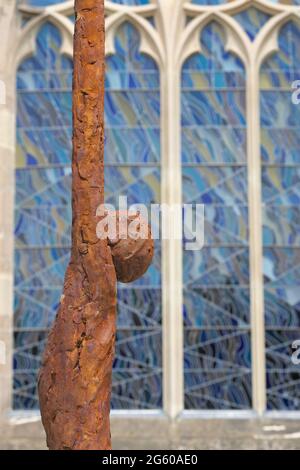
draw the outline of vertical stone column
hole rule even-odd
[[[1,33],[0,50],[0,169],[0,331],[1,351],[5,350],[5,364],[1,353],[0,360],[0,427],[5,426],[8,413],[12,405],[12,360],[13,338],[13,262],[14,256],[13,252],[14,190],[15,150],[15,74],[12,55],[15,41],[17,37],[16,4],[15,0],[2,0],[0,7],[0,29]]]

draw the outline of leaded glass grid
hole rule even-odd
[[[292,103],[291,83],[300,78],[300,55],[299,51],[300,27],[291,21],[283,27],[279,35],[279,52],[273,55],[265,61],[261,69],[260,79],[261,133],[262,188],[264,278],[266,341],[267,397],[267,409],[272,410],[299,410],[300,398],[300,377],[299,366],[293,365],[291,358],[293,353],[292,342],[300,338],[300,297],[299,293],[300,255],[299,223],[300,217],[299,203],[300,167],[299,151],[300,147],[300,107]]]
[[[203,31],[201,39],[202,53],[191,56],[183,65],[181,98],[182,118],[182,179],[184,203],[205,204],[205,247],[200,251],[184,251],[183,281],[184,285],[184,342],[185,409],[240,409],[251,408],[251,359],[249,313],[249,265],[246,142],[245,73],[242,63],[235,57],[224,50],[224,30],[216,23],[211,23]]]
[[[115,54],[106,58],[106,102],[105,109],[106,131],[106,181],[105,186],[107,202],[118,206],[118,197],[124,195],[128,196],[128,204],[144,204],[148,207],[153,203],[159,203],[160,199],[160,81],[158,67],[151,58],[139,52],[140,37],[138,31],[127,21],[118,29],[115,39]],[[161,266],[160,245],[157,241],[154,261],[145,275],[131,285],[118,284],[118,301],[119,305],[117,339],[118,346],[114,368],[113,407],[129,409],[135,408],[146,409],[162,407],[162,343],[161,320]]]
[[[36,54],[22,63],[17,74],[17,150],[15,216],[15,280],[14,353],[14,409],[38,409],[36,385],[41,356],[47,334],[56,313],[62,289],[64,274],[69,259],[71,218],[70,197],[71,171],[70,167],[71,151],[71,103],[72,61],[60,54],[61,40],[59,32],[50,22],[41,28],[37,38]],[[160,191],[159,73],[153,61],[138,52],[139,36],[129,23],[121,27],[116,39],[116,55],[107,58],[105,114],[107,126],[105,156],[107,164],[105,177],[107,202],[114,203],[120,195],[127,194],[129,203],[159,201]],[[127,287],[118,285],[118,333],[113,378],[112,408],[160,408],[162,403],[161,376],[161,308],[160,247],[157,246],[154,263],[146,275],[134,284]]]
[[[225,37],[223,28],[212,22],[204,31],[201,38],[203,50],[186,61],[182,71],[182,177],[184,202],[205,203],[205,247],[200,253],[184,252],[183,280],[184,288],[184,336],[185,409],[245,409],[251,407],[251,377],[248,220],[245,93],[245,70],[238,59],[224,51]],[[37,35],[37,54],[22,63],[17,74],[18,102],[15,231],[15,301],[14,408],[19,409],[37,409],[36,376],[46,335],[56,311],[70,248],[70,205],[71,96],[72,62],[60,54],[61,39],[58,30],[48,22]],[[261,71],[261,135],[263,238],[267,379],[267,406],[269,410],[295,410],[299,405],[299,371],[291,362],[293,340],[299,339],[298,264],[300,253],[298,226],[299,114],[297,106],[291,105],[291,82],[299,79],[298,58],[299,27],[290,23],[282,29],[279,39],[280,51],[264,62]],[[116,203],[119,195],[127,194],[130,203],[141,202],[148,204],[160,201],[160,77],[154,61],[139,52],[140,36],[132,25],[126,22],[119,29],[115,38],[116,54],[107,58],[106,95],[106,201]],[[160,246],[157,242],[154,264],[146,275],[132,286],[118,285],[119,297],[117,352],[114,369],[112,408],[135,409],[153,409],[162,407],[161,262]],[[234,11],[233,16],[254,43],[257,34],[273,14],[264,13],[257,5]],[[19,4],[40,7],[64,3],[64,0],[20,0]],[[146,5],[151,0],[110,0],[119,5]],[[192,4],[216,6],[226,4],[225,0],[192,0]],[[300,0],[289,3],[300,6]]]
[[[138,5],[142,5],[149,4],[149,1],[151,0],[110,0],[114,3],[127,5],[131,6]]]
[[[234,18],[242,27],[252,41],[254,40],[257,34],[268,20],[272,17],[268,14],[254,7],[250,7],[234,15]]]
[[[63,3],[67,0],[19,0],[21,4],[26,4],[35,7],[41,7],[53,5],[61,3]]]
[[[66,0],[20,0],[20,3],[26,4],[32,6],[37,6],[35,7],[42,6],[47,6],[66,2]],[[113,3],[128,5],[142,5],[149,4],[149,0],[109,0]]]
[[[202,5],[219,5],[235,0],[191,0],[192,5],[193,4]],[[290,3],[293,5],[298,5],[300,4],[300,0],[267,0],[271,3],[280,3],[285,4]],[[113,1],[115,0],[111,0]]]
[[[62,289],[64,274],[69,257],[71,213],[70,208],[70,189],[71,177],[70,162],[71,140],[71,102],[72,61],[60,55],[61,39],[58,30],[48,22],[41,29],[37,37],[36,54],[22,63],[17,74],[17,139],[15,217],[15,268],[14,365],[14,398],[13,405],[15,409],[31,409],[39,407],[36,393],[37,373],[48,330],[54,318]]]
[[[226,3],[226,0],[191,0],[192,5],[193,4],[202,5],[217,5],[221,4]]]

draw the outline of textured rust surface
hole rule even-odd
[[[153,253],[152,241],[145,243],[152,252],[147,252],[144,262],[140,259],[145,252],[143,247],[135,248],[140,241],[112,241],[98,239],[96,233],[97,220],[95,216],[97,208],[104,200],[104,178],[103,165],[104,143],[104,12],[103,0],[75,0],[76,17],[74,43],[73,115],[72,202],[73,217],[72,228],[72,246],[70,262],[65,275],[64,288],[59,309],[46,346],[38,383],[42,421],[46,431],[48,448],[53,449],[111,449],[109,416],[110,410],[111,381],[116,329],[116,271],[112,256],[113,252],[117,269],[125,280],[133,279],[133,266],[141,273],[145,272]],[[133,260],[135,255],[139,260],[135,266]],[[127,257],[128,261],[127,275],[125,266]]]
[[[109,239],[109,244],[111,248],[112,255],[118,281],[125,283],[132,282],[142,276],[147,270],[152,260],[154,252],[154,242],[151,237],[151,230],[147,223],[138,215],[131,215],[127,213],[117,212],[117,233],[120,234],[119,226],[119,222],[123,216],[127,223],[127,232],[129,232],[129,236],[125,239],[118,238],[114,239]],[[133,238],[135,232],[136,234],[143,232],[148,238]],[[131,238],[130,229],[130,224],[136,221]]]

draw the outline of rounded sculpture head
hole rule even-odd
[[[116,271],[117,278],[119,282],[128,283],[134,281],[143,275],[147,270],[151,263],[154,252],[154,242],[151,236],[151,229],[147,222],[141,217],[139,213],[132,215],[125,211],[119,211],[115,214],[116,220],[117,235],[116,238],[109,238],[109,244],[111,248],[113,261]]]

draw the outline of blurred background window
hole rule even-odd
[[[119,410],[156,410],[173,408],[163,387],[170,378],[173,385],[184,382],[182,403],[173,405],[176,410],[290,411],[300,409],[300,371],[291,361],[293,340],[300,339],[300,236],[300,109],[291,102],[291,84],[300,78],[300,25],[290,13],[291,5],[300,5],[300,1],[260,1],[251,6],[234,8],[224,0],[173,1],[174,16],[166,16],[168,0],[113,0],[106,2],[107,34],[105,113],[105,201],[118,206],[118,196],[128,196],[128,204],[143,203],[149,206],[162,201],[162,183],[168,167],[167,133],[180,128],[178,155],[174,155],[174,169],[181,174],[181,187],[166,189],[180,194],[182,203],[205,204],[205,247],[200,251],[178,250],[174,260],[162,253],[161,242],[157,241],[154,261],[146,275],[134,284],[118,284],[118,333],[113,375],[112,408]],[[17,410],[38,410],[37,375],[47,334],[57,311],[70,250],[71,211],[70,202],[72,131],[72,83],[71,36],[74,20],[72,5],[62,0],[21,0],[19,6],[20,31],[30,30],[30,40],[36,47],[19,62],[16,77],[16,132],[14,296],[13,408]],[[166,118],[166,89],[170,79],[175,83],[173,101],[178,99],[179,114]],[[165,292],[182,293],[183,301],[179,314],[169,311],[171,303]],[[172,291],[168,285],[168,272],[175,266],[182,267],[182,278]],[[169,343],[177,329],[184,337],[174,357],[169,358]],[[261,191],[256,193],[252,175],[260,175]],[[175,42],[170,37],[171,25],[176,21]],[[176,365],[172,372],[164,370],[173,359]],[[261,239],[253,243],[253,233],[261,233]],[[277,47],[270,40],[273,33],[278,37]],[[262,215],[262,223],[256,222],[255,211]],[[255,143],[260,149],[259,159],[255,157]],[[249,100],[254,85],[258,95]],[[50,7],[48,17],[43,16],[44,7]],[[262,306],[252,301],[263,296]],[[170,328],[173,313],[177,324]],[[257,142],[248,141],[255,134]]]
[[[37,35],[36,54],[22,63],[17,75],[18,101],[15,236],[15,306],[14,407],[18,409],[38,408],[36,384],[38,371],[46,336],[57,311],[66,267],[69,259],[71,219],[71,107],[72,61],[60,53],[61,39],[58,29],[51,23],[45,23]],[[116,54],[107,58],[106,91],[105,101],[106,141],[105,153],[106,167],[105,181],[106,201],[118,207],[118,197],[125,194],[128,198],[128,204],[143,203],[147,205],[160,202],[160,106],[159,73],[156,65],[152,59],[139,53],[139,34],[130,23],[125,23],[118,29],[115,42]],[[160,408],[162,400],[161,353],[161,294],[160,247],[158,242],[153,264],[145,276],[134,284],[126,285],[119,284],[118,295],[118,329],[112,399],[112,408],[139,409]]]
[[[183,65],[181,85],[182,135],[182,169],[183,203],[205,204],[205,247],[200,251],[184,251],[184,338],[185,408],[190,409],[251,409],[251,359],[249,285],[248,211],[247,176],[245,74],[244,66],[239,59],[224,50],[225,36],[221,26],[214,22],[205,27],[200,38],[202,53],[189,57]]]
[[[279,51],[271,56],[262,64],[260,78],[261,140],[262,186],[263,242],[263,258],[266,338],[267,406],[269,410],[285,409],[290,410],[298,410],[300,403],[300,374],[299,367],[291,362],[291,344],[300,337],[300,291],[299,287],[300,269],[300,234],[299,230],[300,218],[300,108],[291,101],[291,84],[300,77],[300,25],[290,22],[282,27],[278,39]]]

